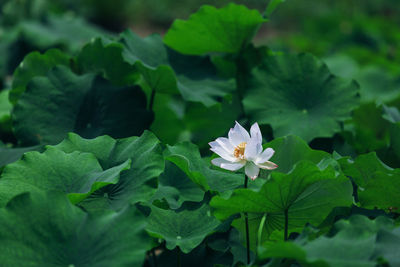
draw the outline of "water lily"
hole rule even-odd
[[[271,170],[277,168],[277,165],[269,160],[273,155],[275,151],[271,148],[266,148],[263,152],[262,141],[262,135],[258,124],[256,122],[251,126],[250,135],[237,121],[233,129],[231,128],[228,134],[228,138],[222,137],[217,138],[215,141],[209,143],[212,151],[220,156],[222,158],[216,158],[212,160],[212,164],[224,169],[235,171],[245,167],[245,172],[248,177],[253,180],[257,178],[259,174],[260,168]]]

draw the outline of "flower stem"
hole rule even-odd
[[[285,209],[284,212],[285,221],[284,230],[284,241],[287,241],[288,239],[288,209]]]
[[[258,247],[260,246],[262,238],[262,235],[263,229],[265,226],[267,215],[267,213],[265,213],[262,218],[258,229],[257,240],[257,244],[256,248],[257,248],[256,252],[257,254],[255,255],[258,255]]]
[[[156,92],[155,89],[152,89],[150,99],[149,108],[152,112],[153,109],[153,106]]]
[[[246,240],[247,258],[247,263],[249,266],[250,262],[250,245],[249,230],[248,217],[248,213],[246,212],[244,213],[245,219],[246,236]],[[247,188],[248,184],[248,179],[247,175],[245,175],[244,188]]]

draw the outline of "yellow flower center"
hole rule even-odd
[[[245,149],[247,143],[245,142],[240,143],[234,150],[234,153],[233,153],[236,158],[244,159],[244,155]]]

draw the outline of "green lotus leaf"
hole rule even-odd
[[[179,52],[184,54],[197,55],[201,55],[207,53],[214,52],[237,53],[246,46],[256,33],[262,23],[267,22],[257,10],[251,10],[242,5],[237,5],[232,3],[222,8],[218,9],[212,6],[203,6],[186,21],[180,20],[175,20],[171,27],[166,34],[164,38],[165,44]]]
[[[344,123],[344,129],[350,133],[350,135],[344,134],[344,136],[348,143],[354,147],[358,153],[365,153],[385,148],[389,145],[390,133],[389,134],[390,123],[382,117],[382,107],[378,106],[374,103],[368,103],[360,106],[354,110],[352,118]]]
[[[209,107],[218,103],[219,98],[223,97],[233,92],[234,86],[233,80],[226,80],[218,78],[216,69],[208,57],[184,56],[169,49],[163,44],[160,35],[152,35],[143,39],[130,31],[125,31],[121,36],[121,41],[125,47],[123,55],[126,61],[137,66],[141,72],[148,86],[157,92],[168,93],[174,93],[179,91],[186,101],[199,102]]]
[[[329,153],[319,150],[314,150],[309,147],[307,143],[300,138],[296,136],[292,135],[288,135],[288,136],[277,138],[270,142],[263,145],[265,148],[269,147],[273,148],[275,152],[271,160],[278,165],[277,171],[284,173],[290,172],[297,163],[303,160],[307,160],[312,162],[316,164],[324,160],[330,159],[332,157]]]
[[[106,134],[118,138],[141,134],[152,123],[152,112],[146,109],[146,99],[144,93],[137,87],[115,87],[102,78],[91,75],[78,76],[65,67],[59,66],[48,72],[47,77],[36,77],[29,83],[26,91],[20,98],[13,111],[13,119],[16,137],[24,144],[30,145],[39,143],[46,144],[58,143],[65,138],[67,133],[72,131],[88,138]]]
[[[187,128],[190,133],[191,141],[196,144],[202,149],[209,149],[208,143],[212,140],[214,140],[219,137],[227,134],[227,130],[235,124],[235,120],[240,116],[241,109],[240,106],[240,102],[238,98],[234,96],[233,100],[223,99],[220,105],[215,105],[211,107],[206,107],[198,103],[187,103],[186,110],[183,120]],[[211,120],[208,118],[214,118]]]
[[[285,223],[285,213],[287,213],[288,223],[288,233],[302,229],[307,222],[313,225],[319,225],[328,215],[334,207],[345,206],[350,206],[352,202],[352,187],[350,181],[342,176],[337,176],[333,168],[329,166],[322,171],[314,164],[308,161],[302,161],[297,164],[293,170],[286,174],[278,172],[272,172],[271,177],[262,187],[258,192],[247,189],[236,189],[228,200],[216,195],[209,204],[214,208],[214,214],[219,220],[224,220],[234,214],[246,212],[255,219],[266,215],[265,230],[269,234],[276,230],[283,230]],[[258,229],[259,222],[256,229]]]
[[[379,217],[373,221],[364,216],[354,215],[348,220],[341,220],[334,225],[334,230],[335,234],[332,236],[321,236],[312,240],[304,233],[293,242],[289,242],[265,243],[259,253],[260,258],[279,258],[296,259],[302,266],[309,267],[322,267],[329,266],[333,267],[352,266],[376,266],[379,257],[383,257],[392,264],[399,264],[398,257],[393,256],[400,251],[394,242],[399,240],[399,228],[393,230],[394,226],[390,219],[383,217]]]
[[[70,58],[66,54],[61,51],[57,49],[51,49],[42,54],[38,52],[33,52],[27,55],[24,59],[16,69],[14,73],[12,87],[9,98],[11,103],[15,105],[21,95],[25,91],[28,84],[34,77],[39,76],[46,76],[47,72],[54,67],[58,65],[62,65],[69,66],[69,62]]]
[[[155,191],[154,179],[160,175],[164,169],[164,160],[159,140],[151,133],[146,131],[139,137],[132,137],[116,140],[108,136],[103,136],[92,139],[85,139],[75,134],[70,133],[67,139],[55,147],[67,153],[73,153],[75,151],[92,153],[98,160],[103,169],[114,167],[128,160],[131,161],[131,168],[121,174],[118,182],[102,188],[94,193],[88,198],[80,204],[87,209],[95,210],[100,209],[120,209],[131,203],[135,203],[139,201],[149,201],[153,195]]]
[[[230,94],[234,93],[235,88],[235,84],[233,79],[228,80],[219,78],[217,75],[217,71],[215,67],[212,63],[209,57],[184,56],[171,51],[171,64],[177,76],[178,84],[178,88],[182,96],[187,101],[203,103],[206,107],[210,107],[221,102],[221,98],[225,97],[229,97]]]
[[[53,147],[63,151],[66,153],[72,153],[76,151],[90,153],[94,155],[100,164],[103,168],[107,168],[111,166],[115,163],[114,159],[110,157],[111,154],[115,148],[117,141],[113,138],[106,135],[97,137],[93,139],[87,139],[82,137],[77,134],[73,133],[68,133],[68,137],[60,143],[54,146]]]
[[[25,20],[19,23],[18,27],[24,40],[32,46],[43,50],[52,47],[59,46],[63,46],[71,52],[79,50],[85,43],[98,36],[108,35],[108,33],[78,17],[69,15],[67,14],[62,16],[49,14],[46,19],[45,23],[33,20]]]
[[[389,102],[396,98],[400,96],[399,89],[400,85],[385,69],[374,66],[369,66],[362,69],[354,79],[355,79],[359,82],[361,90],[360,89],[361,101],[364,102],[369,102],[384,103]]]
[[[391,172],[382,172],[378,171],[372,174],[371,180],[365,185],[365,188],[359,188],[358,193],[359,200],[362,207],[369,208],[379,208],[388,211],[398,212],[400,209],[400,200],[398,197],[400,194],[400,169],[396,169]]]
[[[168,64],[168,59],[167,50],[162,41],[161,37],[156,34],[151,35],[145,38],[140,37],[131,31],[125,31],[120,36],[120,41],[124,47],[123,56],[127,62],[135,65],[141,73],[144,79],[150,88],[160,93],[166,93],[173,94],[178,92],[177,82],[174,71]]]
[[[122,86],[127,85],[132,85],[139,80],[139,74],[135,68],[126,62],[124,60],[122,56],[123,46],[119,43],[110,41],[104,38],[98,38],[93,40],[82,48],[77,57],[77,67],[80,73],[99,73],[105,78],[109,80],[114,84]]]
[[[360,94],[362,103],[385,103],[397,98],[400,94],[398,88],[399,88],[399,84],[394,78],[392,74],[384,69],[372,64],[364,67],[360,67],[355,60],[345,55],[334,55],[324,60],[333,74],[350,79],[355,79],[360,85]]]
[[[129,207],[117,213],[111,212],[93,215],[89,215],[70,203],[64,195],[53,192],[43,196],[23,194],[12,199],[5,208],[0,208],[0,242],[3,248],[0,252],[0,260],[3,266],[87,266],[97,266],[101,267],[114,266],[142,266],[147,251],[150,247],[150,240],[144,229],[146,225],[145,217],[133,207]]]
[[[83,76],[78,76],[72,73],[68,68],[57,67],[48,73],[48,77],[36,77],[30,82],[26,91],[20,98],[13,112],[13,118],[15,133],[19,140],[27,144],[50,143],[56,143],[62,140],[67,132],[73,131],[76,124],[77,116],[84,101],[85,95],[89,90],[94,76],[87,75]]]
[[[155,119],[152,124],[150,130],[156,133],[158,137],[163,143],[168,144],[174,144],[180,141],[190,141],[190,135],[186,128],[182,118],[185,113],[185,108],[187,103],[180,97],[168,94],[155,94],[153,109]]]
[[[352,160],[348,157],[338,159],[344,174],[351,177],[355,182],[359,186],[364,187],[373,179],[372,176],[377,172],[391,172],[393,169],[383,163],[377,156],[375,152],[372,152],[367,154],[363,154],[359,156],[354,160]]]
[[[252,85],[247,89],[243,102],[245,110],[252,120],[262,124],[271,124],[275,138],[289,134],[296,134],[308,142],[317,137],[330,137],[341,130],[339,123],[349,118],[353,109],[358,106],[359,99],[358,94],[358,86],[355,82],[349,83],[331,74],[325,64],[309,54],[292,55],[286,54],[265,57],[262,64],[253,71]]]
[[[210,164],[201,158],[200,153],[197,146],[188,142],[183,142],[172,146],[167,145],[167,149],[164,151],[164,155],[167,160],[172,162],[180,168],[192,181],[200,186],[204,190],[211,190],[221,192],[219,193],[232,190],[243,185],[244,180],[243,175],[217,170],[210,169]]]
[[[64,192],[74,204],[79,202],[86,198],[95,191],[109,184],[115,184],[118,182],[121,172],[130,168],[130,161],[129,159],[118,165],[107,169],[103,169],[93,154],[87,153],[75,152],[68,154],[53,147],[49,147],[44,153],[34,152],[29,152],[25,153],[21,160],[6,166],[2,174],[0,181],[1,188],[0,192],[1,204],[3,205],[14,196],[24,192],[59,191]]]
[[[163,44],[161,36],[157,34],[153,34],[146,37],[142,38],[130,30],[127,30],[120,34],[120,41],[124,46],[123,56],[128,63],[135,64],[140,61],[142,65],[148,68],[155,70],[160,65],[168,65],[169,60],[168,57],[168,48]]]
[[[203,200],[205,192],[196,184],[189,179],[186,174],[175,165],[170,162],[166,163],[164,174],[163,172],[158,179],[159,184],[157,191],[152,198],[154,200],[156,199],[161,200],[165,199],[171,209],[176,209],[180,208],[182,204],[186,201],[199,202]]]
[[[188,253],[202,242],[205,237],[215,231],[220,224],[218,220],[210,215],[209,209],[208,205],[203,204],[202,206],[196,209],[177,211],[160,209],[154,206],[151,207],[151,213],[147,220],[148,222],[147,231],[157,237],[163,238],[166,242],[166,247],[171,250],[178,246],[184,253]]]
[[[359,71],[359,66],[357,62],[352,58],[346,55],[342,54],[334,54],[334,55],[326,57],[323,59],[332,73],[337,76],[339,76],[345,78],[352,79],[356,76]]]
[[[398,245],[400,241],[400,229],[398,226],[397,228],[391,231],[390,231],[386,229],[382,230],[379,232],[377,240],[378,240],[377,245],[376,254],[378,255],[382,255],[383,258],[388,262],[389,262],[390,266],[396,266],[400,265],[400,261],[398,256],[400,252],[399,246]]]
[[[400,199],[397,197],[400,193],[400,169],[393,169],[384,164],[377,156],[375,152],[371,152],[371,153],[358,156],[354,161],[347,158],[343,158],[338,160],[342,168],[343,173],[348,176],[351,177],[358,187],[357,193],[359,201],[362,207],[367,208],[378,208],[390,211],[397,211],[400,207]]]

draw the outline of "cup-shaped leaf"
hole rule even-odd
[[[262,23],[266,21],[257,10],[251,10],[242,5],[230,4],[220,9],[210,6],[203,6],[186,21],[178,20],[174,22],[164,38],[164,42],[170,47],[184,54],[197,55],[214,52],[238,53],[241,49],[245,47],[255,34]]]
[[[243,184],[243,176],[239,174],[210,169],[210,164],[205,161],[201,156],[197,146],[188,142],[183,142],[172,146],[168,146],[164,153],[166,159],[172,162],[185,172],[188,177],[195,183],[205,190],[209,190],[210,189],[221,193],[227,191],[235,189]]]
[[[217,71],[209,57],[189,56],[182,55],[170,49],[163,44],[160,36],[155,34],[145,38],[141,38],[131,31],[126,31],[121,34],[120,41],[125,47],[123,54],[124,59],[138,68],[147,84],[151,89],[161,93],[174,93],[179,92],[186,101],[199,102],[209,107],[218,103],[220,98],[229,94],[233,91],[234,85],[233,80],[220,79],[217,75]]]
[[[319,169],[316,164],[306,161],[300,161],[292,171],[287,174],[277,172],[273,172],[270,179],[263,185],[259,192],[246,189],[236,189],[228,200],[218,196],[214,197],[210,203],[214,210],[214,215],[218,218],[222,220],[226,219],[230,216],[238,213],[247,212],[254,217],[263,217],[265,213],[267,217],[265,224],[266,233],[271,233],[275,230],[283,230],[285,226],[285,214],[287,214],[288,224],[288,233],[303,228],[306,223],[317,225],[321,223],[331,211],[334,207],[343,206],[350,206],[352,202],[352,187],[349,179],[343,176],[337,176],[333,167],[329,166],[323,170]]]
[[[291,55],[285,54],[283,55],[267,56],[261,65],[254,70],[252,83],[246,92],[243,102],[246,113],[255,121],[261,124],[271,124],[275,138],[289,134],[296,134],[308,142],[317,137],[330,137],[340,130],[340,122],[350,118],[350,113],[359,103],[358,86],[355,82],[349,82],[331,74],[325,64],[309,54]]]
[[[150,239],[144,230],[146,223],[145,217],[133,207],[128,207],[118,213],[110,211],[101,214],[89,215],[70,203],[65,196],[53,192],[43,196],[24,194],[18,196],[11,200],[5,208],[0,208],[0,241],[3,247],[0,251],[0,260],[3,266],[100,266],[141,266],[144,261],[146,252],[150,247]]]
[[[152,113],[146,109],[146,97],[139,87],[115,87],[102,78],[91,75],[76,75],[66,67],[58,66],[47,73],[47,77],[36,77],[29,83],[26,91],[21,96],[13,111],[13,121],[16,135],[23,144],[53,144],[59,142],[65,138],[67,133],[73,131],[89,138],[105,134],[118,138],[141,134],[151,123],[153,118]]]
[[[354,161],[347,158],[343,158],[339,159],[339,162],[345,175],[351,177],[358,187],[357,194],[358,192],[358,199],[362,207],[367,208],[379,208],[388,211],[398,211],[400,208],[400,200],[398,197],[400,193],[400,169],[393,169],[384,164],[377,156],[375,152],[371,152],[371,153],[358,156]]]
[[[205,237],[215,231],[215,229],[221,224],[218,220],[210,215],[209,206],[204,204],[200,207],[193,210],[189,210],[177,211],[160,209],[154,206],[151,207],[151,213],[148,219],[147,231],[153,235],[165,239],[167,248],[171,250],[178,246],[184,253],[188,253],[202,242]]]
[[[34,152],[29,152],[24,155],[21,160],[6,166],[0,180],[1,189],[0,194],[1,204],[3,205],[14,196],[24,192],[59,191],[69,195],[68,196],[73,203],[77,203],[88,197],[93,192],[107,185],[117,183],[122,171],[129,169],[130,165],[130,160],[128,159],[120,164],[108,169],[103,169],[93,154],[89,153],[75,152],[68,154],[51,146],[44,153]]]
[[[342,220],[337,222],[334,226],[334,236],[321,236],[313,240],[307,236],[306,231],[293,242],[289,242],[265,243],[259,251],[260,258],[283,258],[296,259],[303,266],[372,266],[376,266],[378,258],[383,257],[395,266],[399,263],[398,257],[394,257],[394,254],[400,252],[395,242],[400,240],[400,228],[394,229],[394,224],[390,219],[383,217],[379,217],[372,221],[366,217],[358,215],[354,215],[348,220]]]
[[[139,74],[135,67],[125,61],[122,54],[124,48],[122,44],[105,39],[97,38],[84,46],[77,57],[76,64],[80,73],[99,73],[103,75],[103,77],[109,80],[114,84],[123,86],[127,85],[131,85],[138,81],[139,77]]]
[[[268,143],[262,145],[266,148],[269,147],[275,150],[273,157],[273,162],[278,165],[277,171],[287,173],[292,170],[295,165],[299,162],[303,160],[307,160],[312,162],[316,164],[324,160],[331,159],[331,155],[324,151],[311,149],[305,141],[298,137],[293,135],[288,135],[288,136],[277,138]]]
[[[42,54],[38,52],[33,52],[27,55],[17,68],[14,73],[12,86],[12,90],[10,92],[10,99],[11,103],[15,104],[22,93],[25,92],[27,85],[33,77],[38,76],[46,76],[47,72],[54,67],[58,65],[63,65],[68,66],[70,58],[64,53],[57,49],[51,49]]]
[[[170,162],[166,162],[165,171],[159,176],[158,183],[159,181],[158,189],[154,196],[153,195],[152,200],[165,200],[168,204],[171,209],[175,209],[180,208],[185,201],[198,202],[202,201],[204,197],[204,191],[195,183],[180,169],[177,166]]]
[[[155,192],[154,179],[160,175],[164,169],[164,160],[160,143],[156,136],[150,132],[146,131],[139,137],[132,137],[116,140],[108,136],[104,136],[93,139],[85,139],[75,134],[70,133],[67,139],[55,147],[68,153],[72,153],[75,151],[92,153],[99,161],[100,165],[104,168],[110,168],[118,165],[128,160],[131,162],[131,168],[121,174],[120,178],[117,183],[108,185],[95,192],[87,199],[80,204],[89,209],[120,209],[130,203],[135,203],[139,201],[149,201]]]

